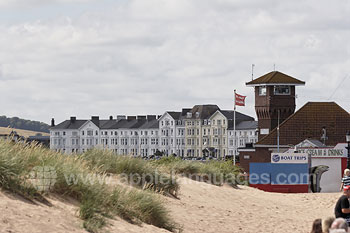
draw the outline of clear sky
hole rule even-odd
[[[297,109],[309,101],[334,101],[350,112],[350,0],[322,0],[289,1],[271,0],[72,0],[0,0],[0,115],[13,116],[49,123],[52,116],[59,122],[74,116],[84,119],[94,115],[106,118],[111,115],[161,114],[167,111],[179,111],[184,107],[189,108],[196,104],[216,104],[222,109],[233,109],[233,90],[247,96],[246,106],[237,109],[255,117],[253,89],[244,85],[251,80],[251,66],[255,63],[254,78],[276,69],[306,82],[306,86],[297,88]]]

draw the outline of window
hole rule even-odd
[[[280,85],[282,86],[274,86],[274,95],[290,95],[290,86],[286,86]]]
[[[92,130],[88,130],[87,133],[88,136],[93,136],[93,131]]]
[[[65,130],[64,132],[63,130],[63,136],[67,135],[66,134]]]
[[[260,86],[259,89],[259,96],[266,96],[266,86]]]

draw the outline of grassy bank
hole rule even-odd
[[[149,162],[138,158],[134,158],[127,156],[117,156],[114,152],[107,150],[100,150],[94,149],[87,152],[79,156],[87,163],[91,169],[95,169],[103,173],[121,175],[121,178],[134,186],[144,189],[150,190],[167,195],[176,196],[179,189],[179,185],[177,182],[175,176],[167,175],[158,171],[157,167],[152,166]]]
[[[182,160],[181,158],[170,156],[172,157],[166,157],[151,162],[154,167],[164,172],[168,172],[170,171],[175,174],[184,176],[192,179],[196,179],[200,181],[207,182],[216,185],[222,185],[225,183],[234,186],[239,183],[244,184],[243,180],[242,171],[238,166],[234,166],[231,161],[215,161],[215,160],[203,162]]]
[[[129,167],[131,171],[143,171],[141,170],[134,170],[133,166],[137,166],[130,161],[122,160],[126,165],[107,164],[97,162],[98,166],[91,166],[96,161],[92,161],[93,155],[87,154],[85,158],[78,156],[69,156],[60,154],[38,146],[33,144],[29,145],[0,140],[0,187],[4,190],[15,193],[29,199],[43,200],[47,194],[54,193],[66,197],[75,198],[80,204],[79,216],[84,220],[84,227],[91,232],[96,232],[103,227],[110,217],[117,215],[131,222],[138,222],[140,221],[173,231],[177,229],[176,225],[169,216],[168,210],[163,205],[158,196],[147,191],[130,190],[128,191],[119,186],[110,187],[103,181],[106,176],[106,172],[116,172],[125,171],[125,167]],[[98,156],[98,152],[94,152],[94,156]],[[89,176],[90,179],[83,179]],[[92,176],[96,180],[91,180]]]

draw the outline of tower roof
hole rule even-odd
[[[256,79],[246,83],[247,86],[251,86],[270,85],[274,85],[278,84],[287,85],[291,85],[295,86],[300,85],[305,85],[305,82],[292,77],[285,74],[277,71],[273,71],[273,72],[268,73]]]

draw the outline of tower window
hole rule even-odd
[[[274,95],[290,95],[290,86],[286,86],[280,85],[282,86],[274,86]]]
[[[266,86],[260,86],[259,89],[259,96],[266,96]]]

